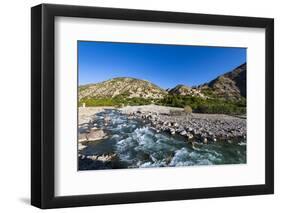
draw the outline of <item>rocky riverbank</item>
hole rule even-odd
[[[114,107],[80,107],[79,110],[79,114],[78,135],[78,150],[82,150],[82,149],[86,148],[86,144],[89,142],[93,142],[105,139],[108,137],[107,133],[102,129],[97,127],[97,125],[95,122],[97,113],[102,112],[106,109],[111,109]],[[105,118],[105,123],[109,122],[109,118]]]
[[[88,123],[94,120],[95,118],[95,114],[102,112],[106,109],[114,109],[114,107],[79,107],[79,110],[78,123],[80,127],[82,125]]]
[[[219,114],[209,114],[189,113],[191,114],[184,113],[183,109],[179,108],[165,107],[163,106],[150,105],[146,106],[130,106],[120,109],[124,114],[128,115],[130,119],[141,119],[148,123],[155,131],[160,132],[166,132],[172,134],[178,134],[184,137],[186,137],[187,141],[193,142],[194,141],[198,142],[207,143],[219,141],[223,141],[231,143],[236,142],[246,141],[246,119],[237,117]]]

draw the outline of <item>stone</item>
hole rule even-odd
[[[184,130],[180,132],[180,135],[184,136],[188,133]]]
[[[169,128],[170,132],[172,135],[175,134],[175,129],[171,128],[170,129]]]
[[[206,138],[204,138],[203,141],[204,144],[207,144],[208,143],[208,139]]]
[[[104,121],[108,123],[108,122],[112,121],[111,120],[109,116],[105,116]]]
[[[189,133],[188,135],[187,133],[188,140],[191,140],[194,136],[193,135]]]
[[[213,134],[214,136],[213,132],[208,132],[208,135],[212,136]]]
[[[80,151],[86,148],[88,146],[83,145],[80,143],[78,143],[78,150]]]
[[[182,126],[179,126],[177,129],[177,130],[179,133],[185,130]]]
[[[173,121],[172,126],[177,127],[180,125],[176,122],[174,122]]]
[[[81,143],[88,141],[87,140],[87,134],[85,133],[80,134],[82,133],[80,133],[78,137],[78,142]]]
[[[87,136],[87,141],[95,141],[107,138],[108,137],[106,133],[101,129],[94,129],[96,130],[91,130],[91,131]]]

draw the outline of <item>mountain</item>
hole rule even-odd
[[[157,99],[162,98],[168,93],[166,91],[154,84],[148,81],[134,78],[124,77],[119,77],[98,83],[85,85],[79,87],[79,100],[83,98],[111,98],[120,95],[130,98],[137,97]]]
[[[168,93],[171,95],[180,95],[185,96],[200,97],[206,99],[207,97],[202,93],[200,89],[192,88],[189,87],[185,85],[180,84],[175,87],[169,90]]]
[[[191,90],[191,88],[185,85],[180,84],[168,91],[170,93],[168,94],[179,95],[188,95]]]
[[[199,86],[191,88],[185,85],[180,84],[171,89],[165,90],[154,84],[148,81],[134,78],[126,77],[121,77],[115,78],[95,84],[91,84],[79,86],[79,101],[83,98],[110,98],[118,96],[129,98],[137,97],[147,99],[160,99],[164,98],[167,94],[174,95],[190,96],[203,98],[205,99],[214,97],[218,97],[223,99],[232,100],[239,100],[244,97],[246,99],[246,62],[229,72],[219,76],[213,80],[209,82]]]
[[[231,71],[220,76],[219,76],[210,82],[197,87],[203,91],[206,90],[210,91],[216,96],[221,98],[230,99],[241,99],[242,97],[246,98],[246,72],[247,68],[246,63],[244,63]]]

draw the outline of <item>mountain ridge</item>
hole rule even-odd
[[[243,63],[232,70],[221,75],[205,84],[198,86],[199,89],[203,90],[210,89],[212,90],[214,95],[220,98],[231,99],[239,99],[242,97],[246,98],[246,76],[247,64]]]
[[[218,77],[204,84],[192,88],[186,85],[179,84],[172,88],[166,90],[147,80],[138,79],[133,77],[118,77],[97,83],[92,84],[88,84],[79,86],[79,100],[86,98],[111,98],[121,96],[128,98],[160,99],[161,99],[167,95],[181,95],[185,96],[187,95],[199,97],[204,98],[208,98],[208,95],[213,96],[220,98],[227,99],[233,99],[238,100],[242,98],[246,98],[246,71],[247,67],[245,62],[237,67],[230,71],[218,76]]]
[[[99,98],[104,98],[102,97],[110,98],[122,95],[129,98],[139,97],[140,98],[150,98],[152,99],[163,98],[163,96],[167,94],[167,91],[152,83],[148,81],[135,78],[127,77],[119,77],[113,78],[99,83],[84,85],[79,87],[79,100],[86,97]]]

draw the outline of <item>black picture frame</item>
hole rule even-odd
[[[175,200],[205,198],[215,198],[220,197],[270,194],[274,193],[274,20],[270,18],[265,18],[230,16],[186,13],[140,10],[95,7],[42,4],[31,8],[31,115],[31,204],[37,207],[45,209],[50,208],[71,207],[97,205],[131,203]],[[260,185],[230,186],[209,188],[187,189],[155,191],[103,194],[64,196],[56,197],[54,194],[55,184],[54,157],[55,108],[54,61],[55,57],[54,50],[54,21],[57,16],[70,17],[93,18],[137,21],[190,24],[245,27],[258,28],[264,28],[266,33],[265,64],[266,105],[265,152],[265,184]]]

